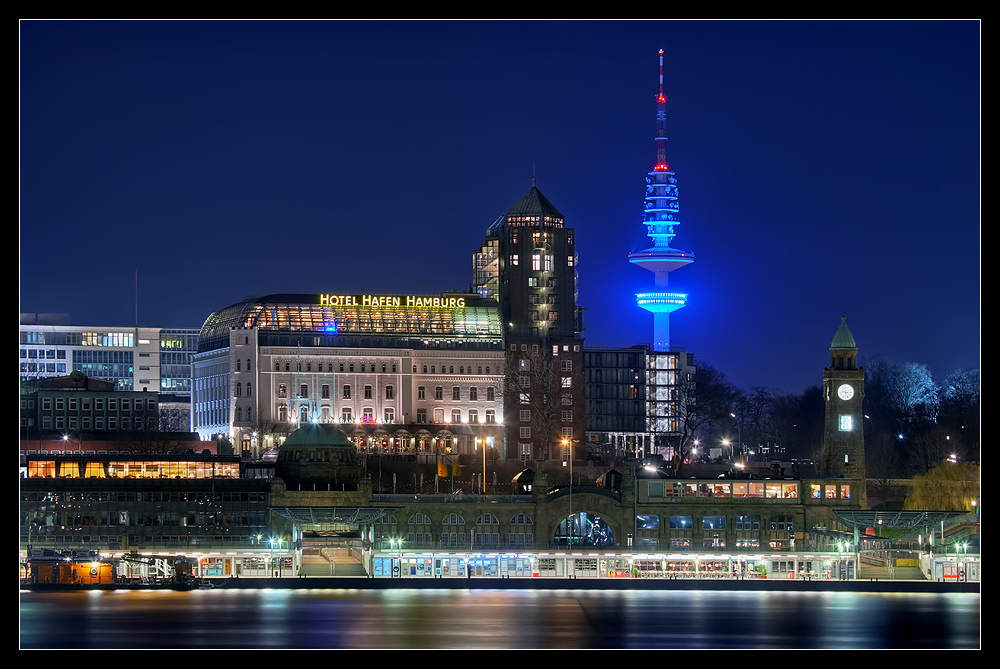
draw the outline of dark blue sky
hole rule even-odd
[[[696,264],[672,274],[670,287],[690,293],[689,305],[671,318],[672,341],[720,369],[736,384],[796,392],[819,382],[840,317],[846,314],[863,358],[877,355],[927,364],[938,380],[955,368],[980,366],[980,24],[974,21],[866,22],[733,21],[584,22],[22,22],[20,26],[20,311],[66,312],[74,325],[119,326],[135,324],[135,271],[139,273],[139,325],[198,328],[208,314],[254,293],[436,293],[470,286],[472,255],[489,225],[525,193],[535,172],[539,187],[576,229],[588,345],[627,345],[652,340],[652,319],[634,305],[633,292],[651,286],[651,275],[627,263],[627,252],[647,245],[641,220],[645,173],[653,166],[658,48],[666,49],[668,161],[678,176],[682,222],[674,245],[696,252]]]

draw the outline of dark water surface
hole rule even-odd
[[[788,592],[631,592],[503,590],[452,591],[303,589],[299,590],[108,591],[47,593],[20,592],[20,644],[22,648],[353,648],[357,649],[576,648],[980,648],[980,594],[899,594]]]

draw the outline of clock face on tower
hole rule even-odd
[[[846,383],[839,386],[837,390],[837,393],[840,399],[845,401],[851,399],[854,395],[854,391],[853,387],[849,384]]]

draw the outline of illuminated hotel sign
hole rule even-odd
[[[440,308],[465,308],[467,300],[463,297],[402,296],[384,295],[345,295],[319,294],[318,304],[322,306],[341,307],[359,306],[364,307]]]

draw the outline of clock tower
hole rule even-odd
[[[825,475],[858,480],[859,500],[862,507],[866,506],[864,495],[865,464],[862,402],[864,397],[864,370],[857,366],[857,345],[847,325],[845,316],[833,339],[830,349],[831,363],[824,371],[823,389],[826,406],[824,448],[826,454]]]

